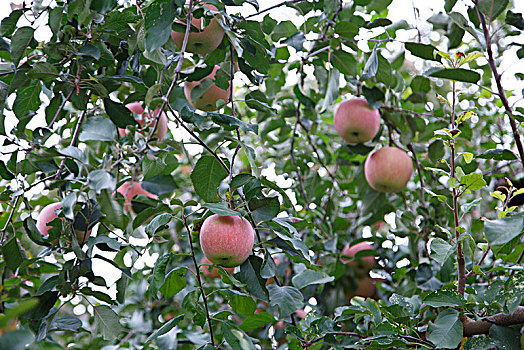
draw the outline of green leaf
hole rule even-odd
[[[95,170],[90,172],[88,176],[89,187],[95,191],[98,195],[102,190],[106,189],[112,192],[116,189],[116,178],[110,173],[104,170]]]
[[[187,267],[177,267],[169,272],[165,279],[165,281],[160,290],[163,296],[167,299],[172,297],[178,293],[186,287],[186,280],[185,275],[187,271]]]
[[[461,307],[465,306],[465,302],[464,297],[460,295],[457,291],[451,290],[438,290],[440,291],[435,291],[427,295],[423,299],[424,303],[431,306],[436,308],[441,307],[457,307],[457,306]]]
[[[208,113],[211,117],[212,121],[217,124],[225,127],[226,130],[235,130],[238,126],[243,131],[248,132],[246,131],[251,131],[258,135],[258,125],[256,124],[246,123],[232,116],[224,114],[214,113]]]
[[[115,102],[108,98],[104,98],[103,101],[106,112],[115,125],[120,128],[125,128],[129,125],[136,125],[137,123],[132,114],[130,110],[122,104]]]
[[[145,228],[145,231],[148,236],[152,237],[158,230],[160,228],[168,224],[171,219],[171,214],[167,213],[162,213],[154,218]]]
[[[253,314],[249,316],[244,320],[240,326],[241,329],[246,332],[249,332],[255,329],[260,328],[270,323],[277,322],[274,316],[264,311],[257,314]]]
[[[118,315],[109,307],[104,305],[94,306],[94,316],[95,320],[96,332],[102,334],[105,340],[117,339],[120,334],[123,330],[123,328],[120,323]]]
[[[101,14],[104,14],[110,11],[118,5],[117,0],[92,0],[90,6],[91,10],[95,11]]]
[[[371,29],[379,27],[383,27],[388,26],[392,24],[392,21],[386,18],[378,18],[370,22],[365,23],[363,27],[367,29]]]
[[[31,42],[33,39],[34,29],[30,27],[25,26],[17,29],[12,38],[11,43],[11,54],[14,63],[17,67],[22,57],[24,56],[25,50],[29,47]]]
[[[85,56],[93,58],[96,60],[99,60],[101,56],[101,53],[99,48],[89,43],[85,45],[81,47],[80,47],[76,53],[79,56]]]
[[[509,3],[509,0],[478,0],[477,6],[480,11],[486,16],[486,22],[490,23],[498,17],[507,7]]]
[[[507,243],[519,236],[520,236],[524,227],[524,217],[521,213],[516,215],[496,220],[484,220],[485,237],[492,246],[497,245],[502,245]]]
[[[334,280],[334,276],[328,276],[326,273],[312,270],[307,269],[292,277],[292,283],[296,288],[301,289],[314,284],[324,284],[330,282]]]
[[[339,96],[339,90],[340,72],[336,68],[332,68],[329,73],[329,77],[326,91],[324,100],[321,109],[318,113],[323,113],[330,107],[331,107],[336,100]]]
[[[59,317],[55,317],[49,327],[51,330],[66,331],[70,331],[75,332],[79,330],[83,325],[82,321],[77,317],[73,316],[57,316]]]
[[[160,289],[163,285],[165,281],[166,276],[165,271],[168,264],[172,257],[171,253],[164,255],[157,259],[153,270],[152,277],[150,282],[148,291],[153,299],[159,299],[157,294]]]
[[[10,86],[2,81],[0,81],[0,116],[4,116],[3,110],[4,112],[5,103],[7,99],[9,87]],[[0,125],[0,133],[4,134],[3,133],[2,130],[4,126],[2,125]],[[4,123],[2,122],[4,121],[0,122],[0,123]]]
[[[178,187],[172,175],[161,174],[146,178],[142,181],[142,185],[143,189],[156,195],[169,194],[176,190]]]
[[[226,293],[228,296],[229,304],[233,310],[237,313],[242,315],[247,316],[253,315],[256,309],[256,304],[254,300],[250,295],[239,292],[232,290],[227,290]]]
[[[238,216],[242,218],[242,214],[237,211],[229,209],[224,203],[207,203],[202,206],[208,209],[215,214],[217,214],[223,216],[230,216],[234,215]]]
[[[434,46],[426,44],[417,43],[409,42],[410,43],[405,43],[405,45],[406,49],[412,53],[413,55],[424,59],[429,60],[440,62],[440,56],[437,55],[437,50]]]
[[[114,124],[108,119],[100,116],[96,116],[87,119],[83,124],[81,130],[79,137],[79,140],[83,142],[86,141],[114,141],[116,137],[116,129]]]
[[[175,9],[173,1],[166,1],[162,2],[159,1],[151,3],[145,11],[145,27],[146,31],[145,38],[145,49],[148,51],[152,51],[159,48],[166,43],[170,36],[172,31],[171,27],[175,18]]]
[[[252,295],[262,300],[267,301],[269,297],[268,291],[265,284],[266,280],[262,278],[260,274],[262,263],[262,259],[254,255],[250,255],[246,261],[240,266],[240,277],[241,281],[247,285],[247,288]]]
[[[27,76],[32,79],[39,79],[48,82],[55,80],[59,75],[57,70],[52,64],[45,62],[38,62],[34,64],[32,69],[27,72]]]
[[[347,40],[347,39],[351,40],[352,39],[357,35],[359,31],[359,27],[355,24],[348,21],[337,21],[337,22],[335,26],[335,32],[342,38]]]
[[[461,68],[448,69],[446,68],[433,68],[423,73],[426,75],[432,77],[464,82],[476,84],[481,78],[480,74],[474,71]]]
[[[434,323],[429,321],[427,339],[440,348],[456,348],[462,340],[463,334],[463,326],[459,319],[459,312],[454,309],[446,309],[439,313]]]
[[[256,198],[251,199],[248,204],[250,209],[253,213],[254,218],[257,222],[264,221],[269,221],[278,215],[280,211],[280,205],[278,197],[270,197],[262,199]]]
[[[337,50],[333,52],[331,59],[331,63],[333,67],[340,71],[342,74],[353,77],[357,75],[357,63],[354,55],[341,50]]]
[[[519,29],[524,30],[524,19],[522,14],[520,13],[515,13],[511,11],[508,11],[506,15],[505,22],[505,23],[513,26]]]
[[[3,19],[0,25],[0,35],[5,37],[9,37],[14,31],[17,27],[17,25],[18,21],[23,14],[23,10],[18,9],[13,11],[9,14],[10,15]]]
[[[203,155],[197,162],[190,176],[196,193],[206,202],[217,202],[218,188],[223,179],[227,177],[228,173],[214,156],[208,155]]]
[[[5,332],[0,339],[0,349],[9,350],[22,350],[30,348],[35,340],[35,336],[30,330],[26,329],[20,329],[10,332]]]
[[[276,306],[279,308],[279,312],[280,318],[286,317],[293,313],[298,309],[302,309],[304,305],[303,296],[301,292],[297,288],[288,286],[279,287],[275,283],[268,286],[270,302],[270,306]]]
[[[184,315],[180,315],[172,319],[161,327],[153,332],[146,340],[145,343],[146,344],[167,333],[170,331],[180,323],[180,321],[184,319]]]
[[[276,42],[283,38],[287,38],[291,36],[297,32],[297,28],[296,27],[291,21],[287,20],[286,21],[282,21],[277,24],[273,30],[273,31],[271,35],[271,39]]]
[[[370,56],[366,62],[365,67],[364,67],[361,79],[364,80],[370,79],[376,75],[378,68],[378,59],[377,46],[376,44]]]
[[[435,238],[431,243],[431,252],[430,256],[439,263],[441,267],[451,256],[454,252],[454,247],[442,239],[440,238]]]
[[[470,173],[472,174],[465,175],[461,177],[460,182],[461,185],[464,186],[464,190],[468,190],[472,191],[479,190],[487,186],[487,184],[483,178],[482,174],[476,173]]]
[[[32,80],[28,86],[18,89],[17,90],[17,96],[13,106],[13,111],[18,118],[20,119],[26,116],[29,112],[38,110],[40,106],[41,102],[40,97],[41,87],[41,83],[37,80]],[[20,129],[21,125],[18,126]]]
[[[6,264],[8,268],[12,271],[16,271],[16,270],[24,260],[18,242],[17,238],[11,238],[8,242],[3,244],[0,248]]]
[[[506,149],[490,149],[481,154],[481,155],[477,156],[477,158],[488,159],[493,159],[498,161],[503,160],[516,160],[517,156],[510,150]]]
[[[489,335],[495,344],[497,349],[512,350],[522,350],[521,341],[521,335],[519,330],[512,327],[501,326],[494,324],[489,328]]]

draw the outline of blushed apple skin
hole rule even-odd
[[[205,78],[214,79],[217,71],[221,66],[216,65],[210,75],[198,81],[186,81],[184,85],[184,93],[187,100],[195,109],[197,109],[208,112],[217,110],[216,102],[220,100],[228,101],[230,91],[230,87],[228,87],[227,91],[220,88],[213,83],[193,104],[191,97],[191,94],[194,88],[198,86]]]
[[[205,276],[215,279],[220,277],[220,275],[217,268],[216,267],[210,268],[212,267],[208,266],[214,264],[205,257],[203,257],[200,261],[199,263],[202,271]],[[234,268],[225,268],[225,269],[228,273],[233,274],[234,270]]]
[[[62,208],[62,204],[59,202],[50,204],[43,208],[38,217],[35,225],[44,238],[45,237],[49,236],[48,230],[52,228],[52,226],[47,225],[52,221],[58,217],[55,212],[58,209]],[[75,231],[76,236],[79,243],[85,243],[91,234],[92,230],[88,230],[86,236],[85,231]],[[56,244],[58,240],[52,242]]]
[[[132,182],[128,181],[121,185],[116,191],[121,194],[125,197],[124,204],[124,208],[126,212],[132,212],[132,204],[131,202],[134,197],[141,194],[153,199],[158,199],[158,196],[147,191],[143,189],[140,183],[136,182]]]
[[[254,243],[254,231],[252,226],[246,219],[235,216],[222,216],[215,214],[205,220],[200,230],[200,245],[205,256],[213,263],[225,267],[235,267],[241,265],[248,257],[251,253]]]
[[[401,149],[394,147],[384,147],[369,154],[365,162],[364,171],[365,169],[365,178],[370,186],[377,191],[382,192],[389,192],[391,193],[398,192],[405,188],[411,177],[413,170],[413,166],[411,157]]]
[[[351,144],[364,143],[374,138],[378,133],[380,126],[380,116],[379,111],[370,107],[364,98],[353,98],[339,103],[334,115],[334,125],[337,132],[345,141]]]
[[[145,118],[149,119],[148,127],[154,127],[155,122],[155,118],[159,110],[159,107],[152,113],[150,112],[146,114],[141,102],[134,102],[127,105],[126,106],[129,110],[135,114],[135,120],[140,124],[138,125],[143,126],[145,122]],[[156,132],[157,136],[160,141],[164,139],[167,133],[168,126],[167,125],[167,115],[163,112],[161,113]],[[118,130],[120,137],[124,137],[128,133],[128,129],[118,128]]]
[[[375,258],[372,256],[365,256],[360,259],[356,260],[352,260],[341,258],[342,262],[354,268],[361,268],[367,272],[375,266]],[[354,258],[354,257],[359,251],[366,250],[375,250],[375,248],[370,244],[366,242],[361,242],[351,246],[348,244],[344,247],[341,254],[346,257],[350,258]]]
[[[224,35],[224,31],[219,21],[215,18],[211,19],[207,26],[202,30],[202,18],[198,18],[192,17],[191,24],[202,31],[200,32],[190,32],[188,36],[188,40],[186,48],[186,52],[195,53],[201,55],[205,55],[215,50],[221,43]],[[176,46],[180,49],[182,48],[185,32],[178,32],[172,31],[171,36]],[[204,6],[213,11],[217,11],[216,7],[212,5],[204,4]],[[176,22],[185,24],[186,23],[177,20]]]

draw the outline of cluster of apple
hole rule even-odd
[[[413,169],[412,160],[406,152],[396,147],[384,147],[370,153],[366,160],[364,165],[365,177],[369,185],[378,192],[397,192],[402,190],[407,184],[411,177]],[[377,135],[380,127],[380,116],[379,111],[370,107],[365,99],[361,98],[354,98],[340,103],[334,115],[334,125],[337,132],[345,141],[351,144],[362,143],[369,141]]]

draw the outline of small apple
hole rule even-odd
[[[370,107],[364,98],[353,98],[339,103],[334,115],[334,125],[337,132],[344,140],[351,144],[362,143],[369,141],[375,137],[380,127],[380,116],[379,111]]]
[[[351,246],[348,244],[343,248],[342,253],[341,261],[346,264],[357,270],[362,270],[366,272],[366,273],[375,266],[375,256],[367,256],[357,259],[353,259],[358,252],[364,250],[375,250],[371,244],[367,242],[361,242]],[[344,257],[352,258],[350,259],[345,259]]]
[[[155,124],[155,118],[160,110],[158,107],[153,113],[150,111],[146,114],[141,102],[134,102],[127,105],[126,106],[129,110],[135,114],[135,119],[142,127],[147,121],[147,125],[152,128]],[[167,116],[163,111],[159,119],[156,132],[157,137],[160,141],[164,139],[168,129],[167,122]],[[118,128],[118,130],[120,137],[124,137],[127,133],[127,129]]]
[[[393,147],[385,147],[370,153],[365,162],[364,168],[365,172],[365,178],[370,186],[377,191],[382,192],[397,192],[402,190],[407,184],[411,177],[413,169],[412,160],[408,154],[399,148]]]
[[[201,55],[205,55],[215,50],[221,43],[224,35],[224,31],[218,19],[214,18],[202,29],[202,18],[198,18],[192,17],[191,24],[202,32],[189,32],[186,50],[186,52],[195,53]],[[176,46],[180,49],[182,48],[185,32],[178,32],[172,31],[171,36]],[[215,6],[207,4],[202,5],[212,11],[218,11]],[[181,23],[185,25],[187,23],[177,20],[176,22]]]
[[[132,204],[131,202],[134,197],[141,194],[153,199],[158,199],[158,196],[147,191],[143,189],[140,183],[128,181],[121,185],[117,190],[117,192],[123,195],[125,199],[124,202],[124,208],[126,212],[132,212]]]
[[[58,217],[55,211],[62,208],[62,203],[59,202],[50,204],[43,208],[38,217],[36,222],[36,226],[39,231],[43,237],[49,237],[48,231],[53,227],[48,225],[49,223]],[[79,243],[85,243],[91,234],[92,230],[88,230],[86,235],[86,231],[79,230],[75,231],[76,237]],[[58,240],[56,240],[51,243],[56,244]]]
[[[216,102],[220,100],[228,101],[230,89],[224,90],[216,86],[214,82],[204,91],[200,91],[200,84],[204,81],[214,80],[216,73],[221,66],[216,65],[210,75],[198,81],[186,81],[184,85],[184,93],[187,100],[194,108],[208,112],[217,110]],[[202,89],[203,89],[210,83],[206,83]],[[198,92],[198,96],[194,96],[196,92]],[[197,90],[193,89],[197,88]]]
[[[254,243],[254,230],[250,223],[244,218],[237,216],[222,216],[215,214],[205,220],[200,230],[200,245],[205,256],[213,263],[225,267],[235,267],[241,265],[248,257],[251,253]]]
[[[200,261],[199,263],[201,267],[203,274],[208,277],[215,279],[215,278],[219,278],[220,276],[218,269],[216,267],[212,267],[212,271],[210,266],[208,266],[214,264],[205,257],[203,257]],[[225,268],[225,269],[228,273],[233,274],[234,270],[234,268]]]

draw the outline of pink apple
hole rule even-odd
[[[209,266],[214,264],[205,257],[203,257],[200,261],[199,263],[202,271],[205,276],[215,279],[220,277],[217,267],[213,267]],[[225,269],[228,273],[233,274],[234,270],[234,268],[225,268]]]
[[[229,98],[230,89],[228,87],[227,91],[220,88],[213,83],[211,85],[205,92],[196,99],[193,104],[191,95],[194,88],[200,85],[204,79],[212,79],[214,80],[216,73],[221,66],[216,65],[211,73],[211,74],[199,81],[186,81],[184,87],[184,92],[185,96],[188,101],[194,108],[199,109],[203,111],[213,111],[217,110],[216,102],[223,99],[226,103]]]
[[[379,111],[370,107],[364,98],[352,98],[354,99],[344,101],[339,104],[334,115],[334,126],[341,138],[351,144],[362,143],[369,141],[375,137],[380,127],[380,116]]]
[[[39,215],[37,219],[36,226],[41,234],[45,237],[49,236],[48,230],[53,227],[48,224],[58,217],[55,211],[62,208],[62,204],[60,202],[50,204],[43,208]],[[86,235],[85,231],[75,231],[76,237],[79,243],[81,244],[86,242],[90,235],[92,230],[88,230],[87,235]],[[52,242],[53,244],[57,244],[57,240]]]
[[[200,243],[203,253],[211,262],[224,267],[235,267],[241,265],[248,257],[251,253],[254,243],[254,231],[252,226],[246,219],[235,216],[222,216],[215,214],[205,220],[200,230]]]
[[[143,189],[140,183],[128,181],[121,185],[116,191],[121,194],[125,197],[124,206],[125,211],[128,212],[132,211],[132,206],[131,202],[134,197],[141,194],[153,199],[158,199],[158,196],[147,191]]]
[[[202,18],[198,18],[192,17],[191,24],[202,31],[200,32],[190,32],[188,36],[188,40],[186,48],[186,52],[195,53],[201,55],[207,54],[215,50],[221,43],[224,35],[224,31],[217,18],[213,18],[202,30]],[[172,31],[171,36],[176,46],[180,49],[182,48],[185,32],[178,32]],[[217,11],[217,9],[214,5],[203,4],[203,6],[213,11]],[[176,22],[185,24],[187,22],[182,22],[176,19]]]
[[[145,113],[144,109],[141,102],[134,102],[127,105],[126,106],[129,110],[135,114],[135,119],[142,127],[147,122],[149,127],[154,127],[156,117],[160,109],[158,107],[153,113],[151,112]],[[160,141],[164,139],[168,129],[167,122],[167,118],[166,113],[162,112],[157,126],[156,135]],[[127,133],[127,129],[118,128],[118,130],[120,137],[124,137]]]
[[[366,180],[371,187],[377,191],[382,192],[397,192],[402,190],[407,184],[411,177],[413,169],[412,160],[408,154],[399,148],[393,147],[384,147],[369,154],[365,162],[364,168]]]

